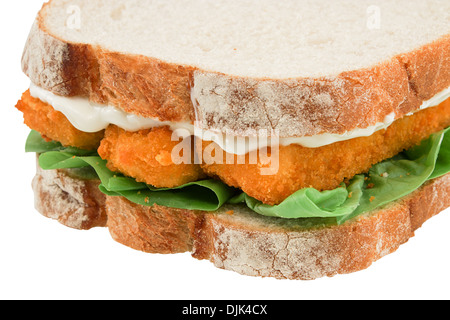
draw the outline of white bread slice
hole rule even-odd
[[[372,1],[350,0],[335,1],[323,0],[285,0],[207,1],[203,0],[149,1],[126,1],[50,0],[40,12],[30,34],[23,57],[23,70],[36,85],[65,96],[84,96],[95,102],[114,105],[126,111],[166,121],[200,121],[201,128],[216,130],[238,135],[254,135],[259,129],[277,130],[280,137],[307,136],[326,132],[340,134],[356,128],[364,128],[381,122],[393,112],[400,118],[419,108],[422,103],[450,86],[450,2],[438,0],[421,1],[417,0],[377,1],[375,8]]]
[[[33,180],[32,185],[35,195],[35,208],[46,217],[53,219],[70,228],[81,230],[88,230],[97,227],[106,227],[107,216],[105,203],[106,197],[98,188],[100,182],[94,179],[86,179],[77,174],[77,170],[42,170],[37,163],[37,174]]]
[[[226,206],[214,213],[198,212],[167,208],[159,206],[147,207],[134,204],[121,197],[106,197],[92,191],[89,185],[98,185],[100,181],[92,180],[89,184],[65,170],[45,171],[38,169],[34,185],[37,208],[45,216],[55,218],[64,224],[73,227],[86,225],[71,223],[80,218],[79,209],[88,208],[99,213],[82,215],[82,220],[92,226],[98,225],[98,217],[107,214],[107,226],[113,239],[126,246],[143,252],[168,254],[172,253],[191,252],[194,258],[209,260],[217,267],[250,276],[272,277],[280,279],[310,280],[363,270],[382,257],[395,251],[412,237],[414,233],[425,222],[450,206],[450,174],[429,182],[409,196],[341,225],[327,224],[324,220],[306,219],[293,220],[263,217],[242,206]],[[104,205],[91,206],[93,202]],[[79,196],[89,194],[89,198]],[[57,180],[45,178],[52,176]]]

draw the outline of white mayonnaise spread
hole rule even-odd
[[[127,131],[135,131],[157,127],[168,126],[173,131],[179,132],[179,136],[194,135],[204,140],[216,142],[222,149],[231,154],[242,155],[272,145],[280,145],[285,146],[296,144],[311,148],[316,148],[351,139],[370,136],[376,132],[388,128],[395,120],[395,113],[388,115],[383,122],[364,128],[358,128],[342,134],[330,134],[326,133],[307,137],[279,138],[272,138],[272,142],[266,137],[238,137],[223,133],[203,130],[189,123],[166,122],[133,114],[127,113],[115,107],[96,104],[85,98],[75,97],[65,97],[56,95],[31,83],[30,88],[30,95],[50,105],[56,110],[64,114],[74,127],[81,131],[91,133],[100,131],[113,124]],[[436,106],[450,97],[450,87],[435,96],[421,105],[420,110]]]

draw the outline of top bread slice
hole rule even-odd
[[[114,105],[128,112],[165,121],[196,123],[202,129],[220,131],[240,136],[256,135],[259,130],[275,131],[280,137],[298,137],[326,133],[341,134],[357,128],[364,128],[382,122],[394,112],[397,119],[419,109],[422,103],[450,86],[450,2],[421,0],[377,1],[374,7],[371,1],[350,0],[336,1],[300,1],[250,0],[235,2],[228,1],[180,0],[169,2],[159,0],[123,1],[53,0],[44,5],[33,26],[25,48],[22,63],[23,69],[34,84],[62,96],[82,96],[98,103]]]

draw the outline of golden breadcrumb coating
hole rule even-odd
[[[180,186],[190,182],[197,181],[205,177],[200,165],[194,164],[194,150],[191,151],[191,156],[187,164],[175,164],[172,160],[172,151],[182,141],[172,141],[172,131],[167,127],[156,128],[134,132],[128,132],[116,126],[112,125],[107,128],[105,132],[105,136],[98,151],[100,156],[108,162],[108,168],[134,178],[138,181],[160,188],[171,188]],[[191,140],[194,138],[187,138]]]
[[[41,101],[41,100],[31,96],[28,89],[22,96],[21,100],[17,103],[16,108],[23,113],[25,124],[32,129],[38,131],[44,139],[57,141],[67,147],[69,146],[76,147],[87,150],[96,150],[100,144],[101,139],[103,138],[104,132],[90,133],[83,132],[75,128],[63,114],[57,111],[50,105]]]
[[[25,123],[31,128],[41,133],[44,138],[61,142],[65,146],[71,146],[91,150],[97,149],[101,157],[108,161],[109,170],[118,172],[159,188],[171,188],[202,179],[208,175],[219,179],[231,186],[241,189],[249,195],[269,205],[276,205],[300,189],[311,187],[321,190],[331,190],[358,174],[367,172],[372,166],[418,144],[433,133],[450,126],[450,99],[435,107],[420,111],[410,116],[396,121],[389,128],[377,132],[371,136],[352,139],[317,148],[307,148],[297,145],[283,146],[279,147],[279,170],[273,175],[262,175],[262,169],[267,169],[268,165],[258,158],[258,164],[249,164],[251,155],[247,155],[245,164],[238,164],[238,157],[224,153],[223,159],[234,159],[234,164],[194,164],[194,150],[189,163],[175,164],[172,160],[172,151],[181,142],[172,140],[172,131],[167,127],[156,128],[134,132],[129,132],[112,125],[104,131],[96,133],[88,133],[82,132],[73,127],[64,115],[38,99],[31,97],[27,90],[16,107],[24,113]],[[212,143],[205,141],[199,145],[204,150]],[[205,152],[200,159],[208,160]],[[220,150],[217,145],[214,150]]]
[[[272,205],[278,204],[297,191],[303,188],[313,187],[319,190],[330,190],[336,188],[344,181],[353,177],[358,174],[367,172],[372,166],[418,144],[432,134],[450,126],[450,98],[438,106],[418,112],[411,116],[398,120],[385,130],[379,131],[369,137],[363,137],[336,143],[315,149],[294,145],[280,147],[279,154],[279,171],[274,175],[261,175],[261,169],[265,166],[261,162],[251,165],[247,154],[246,164],[236,164],[237,158],[236,156],[234,164],[205,164],[201,167],[208,175],[217,177],[229,185],[241,189],[249,195],[267,204]],[[203,151],[211,143],[203,142]],[[224,154],[223,159],[228,155]]]

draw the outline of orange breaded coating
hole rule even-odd
[[[76,129],[62,113],[57,111],[50,105],[38,99],[31,96],[28,89],[22,96],[21,100],[17,103],[16,108],[23,113],[25,124],[32,129],[38,131],[45,139],[57,141],[67,147],[69,146],[76,147],[87,150],[96,150],[100,144],[100,142],[104,135],[104,131],[96,133],[87,133]]]
[[[190,159],[187,164],[175,164],[172,160],[172,151],[182,141],[172,141],[172,131],[166,127],[156,128],[134,132],[129,132],[112,125],[107,128],[105,132],[105,137],[102,141],[98,153],[107,163],[109,169],[134,178],[139,182],[144,182],[158,188],[171,188],[180,186],[190,182],[197,181],[205,177],[200,165],[194,164],[194,151],[192,150]],[[194,144],[189,142],[189,146]]]
[[[411,116],[398,120],[385,130],[379,131],[369,137],[362,137],[314,149],[295,145],[280,147],[279,154],[279,171],[273,175],[261,175],[261,169],[265,165],[261,163],[251,165],[248,154],[245,164],[237,164],[237,156],[233,164],[206,164],[202,165],[203,170],[209,175],[218,177],[227,184],[241,189],[249,195],[267,204],[272,205],[278,204],[297,191],[303,188],[313,187],[319,190],[330,190],[336,188],[344,181],[353,177],[358,174],[367,172],[372,166],[418,144],[432,134],[450,126],[450,98],[438,106],[418,112]],[[211,143],[203,141],[203,151]],[[222,159],[226,159],[225,153]]]

